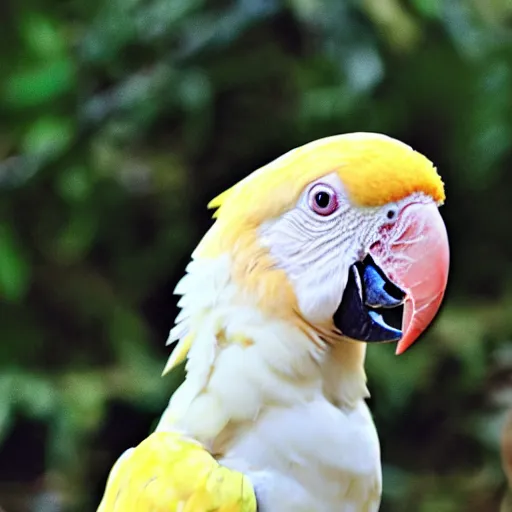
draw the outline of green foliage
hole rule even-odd
[[[29,284],[30,276],[30,267],[22,248],[13,231],[9,225],[0,225],[0,293],[5,300],[12,301],[16,301],[22,298],[26,291]]]
[[[436,325],[415,349],[396,359],[390,346],[369,348],[368,371],[373,397],[371,404],[383,440],[386,492],[382,510],[426,511],[496,510],[504,482],[498,459],[498,436],[502,411],[508,404],[500,378],[511,370],[505,344],[512,334],[512,243],[510,235],[512,174],[507,172],[512,156],[512,48],[509,30],[512,9],[506,0],[367,0],[363,2],[332,0],[112,0],[74,1],[8,0],[2,11],[3,28],[0,61],[0,437],[6,451],[25,420],[43,424],[44,468],[24,479],[48,478],[71,510],[93,510],[98,497],[90,489],[103,486],[105,473],[121,450],[140,440],[150,429],[180,377],[159,377],[168,353],[163,341],[176,313],[171,292],[195,243],[210,224],[205,202],[249,172],[295,146],[318,137],[348,131],[381,131],[406,141],[436,162],[446,182],[448,201],[443,209],[452,242],[452,278],[445,308]],[[0,484],[0,504],[10,511],[25,510],[18,495],[32,499],[29,491],[14,492]],[[0,451],[0,479],[23,480],[1,469],[10,465]],[[115,416],[119,404],[130,408],[130,422]],[[103,432],[114,429],[116,441]]]

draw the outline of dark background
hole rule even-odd
[[[351,131],[381,131],[409,143],[435,162],[446,183],[447,203],[441,210],[448,227],[452,250],[452,271],[445,305],[435,325],[414,349],[396,359],[393,345],[370,347],[367,367],[372,395],[371,404],[382,441],[384,469],[383,511],[408,512],[497,511],[506,487],[500,461],[499,436],[504,412],[512,401],[512,172],[512,4],[506,0],[231,0],[2,0],[0,8],[0,505],[8,512],[94,511],[110,467],[119,454],[148,435],[180,377],[159,377],[170,350],[163,345],[176,313],[173,287],[182,274],[191,251],[211,222],[206,201],[250,172],[292,148],[322,136]]]

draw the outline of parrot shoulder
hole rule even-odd
[[[203,510],[215,510],[221,512],[256,512],[257,508],[254,489],[247,477],[240,473],[222,466],[198,443],[175,432],[159,432],[151,435],[136,447],[125,452],[116,463],[109,477],[105,493],[98,512],[110,512],[132,510],[143,512],[181,512]]]

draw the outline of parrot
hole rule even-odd
[[[186,378],[173,394],[154,431],[141,444],[122,453],[110,472],[98,512],[130,511],[145,512],[374,512],[380,508],[382,485],[380,443],[373,418],[366,401],[369,395],[364,365],[368,343],[396,342],[395,354],[404,354],[435,319],[444,297],[448,278],[450,253],[446,226],[438,209],[445,201],[445,185],[430,159],[397,139],[380,133],[356,132],[325,137],[295,148],[255,171],[208,203],[215,221],[198,244],[175,291],[180,309],[167,341],[175,345],[163,373],[185,364]]]

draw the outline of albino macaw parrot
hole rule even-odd
[[[137,447],[124,453],[112,470],[99,512],[127,511],[204,512],[361,512],[378,510],[381,492],[381,468],[378,436],[365,400],[368,396],[364,366],[367,343],[397,341],[397,354],[403,353],[429,325],[439,309],[447,283],[449,256],[447,232],[437,207],[445,200],[443,183],[431,161],[408,146],[383,134],[357,133],[324,138],[293,150],[250,175],[211,202],[216,220],[193,253],[187,272],[176,288],[181,309],[168,341],[177,343],[166,368],[166,372],[187,358],[186,378],[170,401],[155,432]]]

